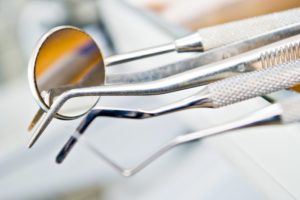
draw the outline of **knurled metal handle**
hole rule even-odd
[[[208,85],[208,89],[211,95],[214,107],[221,107],[252,98],[270,93],[293,86],[300,82],[300,60],[291,63],[283,64],[272,67],[265,69],[252,72],[246,73],[222,80]]]
[[[293,9],[285,11],[256,17],[218,25],[214,27],[210,27],[202,29],[198,31],[202,40],[204,50],[207,50],[218,47],[235,42],[246,40],[258,35],[262,34],[267,33],[272,30],[278,29],[295,24],[300,24],[300,8],[295,8],[297,9]]]

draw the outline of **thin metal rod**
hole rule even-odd
[[[287,11],[274,14],[270,14],[259,17],[242,20],[235,22],[228,23],[206,29],[201,29],[198,31],[176,40],[169,44],[151,48],[122,55],[106,60],[107,64],[110,65],[121,63],[160,54],[176,50],[178,52],[201,52],[216,48],[224,45],[259,36],[268,33],[270,37],[275,37],[271,32],[275,30],[289,29],[296,24],[299,25],[299,14],[298,16],[299,10],[297,9]],[[252,25],[257,25],[257,27],[253,28]],[[282,20],[283,17],[286,20]]]
[[[110,66],[123,63],[132,61],[140,59],[157,55],[163,54],[177,50],[173,42],[168,44],[162,45],[155,47],[149,48],[131,52],[126,53],[112,56],[105,58],[104,63],[105,61],[105,66]]]
[[[73,135],[69,139],[63,147],[57,157],[56,160],[57,163],[62,163],[63,161],[74,146],[78,140],[80,136],[84,134],[85,131],[92,122],[98,117],[126,118],[127,119],[144,119],[151,118],[187,109],[194,108],[210,108],[213,106],[209,97],[209,96],[204,89],[196,94],[171,104],[161,107],[157,109],[149,110],[137,110],[110,108],[104,108],[94,109],[83,119]]]
[[[125,168],[105,155],[93,145],[84,138],[79,141],[86,147],[94,154],[99,158],[105,161],[109,165],[117,171],[124,176],[131,176],[137,173],[143,169],[155,160],[170,150],[177,146],[190,142],[212,136],[233,130],[242,128],[247,127],[251,127],[261,125],[280,123],[281,107],[275,104],[254,113],[251,115],[240,120],[235,121],[222,125],[207,129],[193,133],[188,134],[179,136],[168,142],[156,151],[151,155],[137,165],[131,168]]]
[[[143,82],[152,81],[164,78],[177,74],[202,66],[218,61],[222,60],[227,57],[231,57],[269,44],[292,36],[298,34],[300,30],[300,25],[296,25],[298,26],[286,28],[282,30],[277,30],[263,34],[253,38],[230,44],[201,53],[193,54],[190,57],[181,59],[181,60],[160,66],[156,66],[155,68],[136,72],[126,73],[121,73],[107,74],[106,79],[107,84],[134,83],[138,83]]]

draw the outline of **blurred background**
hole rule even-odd
[[[300,0],[212,0],[208,1],[192,0],[46,0],[0,0],[0,107],[1,111],[0,116],[0,199],[135,199],[270,199],[270,192],[279,199],[294,199],[292,192],[277,181],[272,182],[273,178],[262,178],[270,173],[263,173],[255,167],[251,168],[259,178],[253,179],[229,158],[221,153],[222,151],[213,145],[216,141],[192,145],[193,149],[182,149],[162,158],[160,162],[132,179],[123,178],[107,167],[97,162],[97,158],[93,158],[82,148],[78,148],[64,165],[58,167],[54,162],[54,158],[59,148],[80,121],[62,123],[56,120],[48,132],[46,137],[32,150],[26,150],[26,144],[30,135],[26,133],[26,128],[37,107],[28,87],[27,76],[27,65],[31,54],[39,38],[50,29],[59,25],[73,25],[84,29],[94,37],[106,56],[164,43],[201,28],[236,20],[283,10],[300,6]],[[136,124],[137,131],[121,137],[117,134],[123,129],[132,130],[134,125],[120,122],[118,127],[108,126],[113,122],[103,120],[110,136],[102,141],[104,147],[114,146],[113,152],[122,155],[122,148],[130,149],[129,160],[138,161],[132,153],[141,148],[141,158],[160,145],[158,141],[170,139],[175,135],[189,132],[196,128],[181,119],[185,116],[175,115],[164,118],[164,123],[159,120]],[[118,100],[105,97],[103,105],[109,105],[154,106],[174,97],[170,96],[165,98],[155,97],[145,100],[141,97]],[[111,69],[112,74],[115,70],[132,70],[139,65],[154,67],[178,59],[172,56],[152,59],[138,63],[130,64],[126,67]],[[216,114],[220,119],[226,115],[215,112],[203,113],[207,121],[202,127],[214,124]],[[124,140],[132,142],[132,138],[139,138],[140,144],[131,149],[130,145],[121,144],[117,142]],[[265,150],[265,143],[256,143],[262,138],[256,138],[251,141],[257,145],[250,147],[257,150]],[[250,106],[253,110],[265,104],[261,101],[254,101]],[[169,132],[164,139],[157,135],[153,137],[153,132]],[[297,191],[297,186],[298,180],[292,180],[292,191]],[[234,111],[240,107],[226,108],[235,118]],[[269,190],[257,183],[261,181],[273,189]],[[94,126],[90,132],[98,132],[100,126]],[[93,138],[91,133],[91,140],[100,142],[100,138]],[[269,150],[266,157],[274,157]],[[141,130],[146,132],[142,135],[138,134]],[[249,142],[249,137],[241,140]],[[152,128],[145,131],[145,126]],[[260,131],[256,131],[257,135],[266,129]],[[173,125],[175,119],[178,123]]]

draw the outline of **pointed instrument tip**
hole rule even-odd
[[[77,141],[77,137],[71,136],[67,142],[60,151],[56,157],[56,163],[60,164],[61,163],[63,162],[66,157],[69,153],[70,151],[76,143]],[[78,134],[76,131],[75,134],[77,133]]]
[[[32,138],[28,144],[27,143],[27,148],[30,148],[28,149],[32,148],[32,147],[34,144],[34,142],[32,142]]]
[[[35,133],[31,138],[27,146],[28,148],[32,148],[32,147],[35,143],[39,137],[41,132],[35,132]]]

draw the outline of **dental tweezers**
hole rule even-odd
[[[190,38],[198,38],[203,48],[204,52],[199,54],[193,54],[193,56],[162,66],[157,66],[152,69],[128,73],[110,73],[109,69],[106,78],[106,84],[109,85],[114,84],[147,82],[161,79],[217,61],[248,51],[279,40],[285,38],[298,34],[300,30],[300,8],[289,10],[242,20],[236,21],[202,29],[195,33],[193,37],[189,36],[190,39],[180,39],[177,46],[183,45],[185,40],[197,44]],[[28,128],[29,131],[32,130],[43,115],[45,111],[40,108],[34,117]],[[118,56],[110,59],[113,61],[106,61],[107,64],[113,64],[115,59],[119,61]],[[189,46],[188,43],[184,45]]]
[[[243,74],[222,80],[205,86],[197,93],[180,101],[174,103],[154,110],[140,110],[118,109],[113,109],[101,108],[92,110],[83,120],[75,132],[70,138],[62,150],[57,158],[57,162],[61,163],[74,145],[78,139],[79,136],[82,135],[95,118],[100,117],[124,118],[131,119],[143,119],[155,117],[175,112],[193,108],[217,108],[240,102],[252,98],[268,94],[277,91],[288,88],[300,82],[300,60],[292,63],[280,65],[262,70]]]

